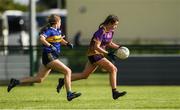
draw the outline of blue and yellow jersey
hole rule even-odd
[[[52,27],[49,28],[42,33],[41,35],[43,35],[49,43],[53,45],[53,46],[57,48],[57,52],[60,53],[60,49],[61,45],[60,43],[62,40],[63,39],[61,30],[60,29],[56,29]],[[48,52],[48,53],[52,51],[51,48],[44,45],[43,46],[43,52]]]

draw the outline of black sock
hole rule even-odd
[[[61,79],[62,82],[64,82],[64,78],[60,78],[59,77],[59,83],[61,83],[60,80]]]
[[[15,84],[18,85],[20,84],[20,81],[19,80],[15,80]]]
[[[112,89],[112,93],[113,93],[117,90],[116,89],[117,88]]]

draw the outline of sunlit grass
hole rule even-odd
[[[73,82],[72,87],[73,91],[77,91],[82,93],[82,96],[70,102],[69,103],[66,99],[65,87],[61,92],[62,93],[58,94],[56,92],[57,79],[63,75],[51,74],[42,84],[36,84],[33,86],[20,86],[15,88],[9,93],[6,92],[7,86],[0,87],[0,109],[180,109],[180,86],[118,86],[118,90],[125,90],[129,93],[127,95],[117,100],[113,100],[111,94],[111,89],[109,86],[108,74],[93,74],[86,80],[82,80]]]

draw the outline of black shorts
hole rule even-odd
[[[42,62],[45,66],[50,62],[56,59],[58,59],[59,55],[57,53],[53,52],[50,53],[44,52],[42,54]]]
[[[94,55],[88,56],[88,58],[91,64],[92,64],[102,59],[103,57],[104,59],[104,56],[100,54],[98,54]]]

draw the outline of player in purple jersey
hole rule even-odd
[[[115,65],[108,60],[105,56],[109,56],[110,58],[114,59],[115,56],[110,52],[106,51],[107,46],[109,48],[117,49],[121,46],[113,42],[113,38],[114,30],[116,29],[119,22],[118,17],[114,15],[109,15],[102,24],[100,24],[99,28],[94,34],[90,42],[89,48],[87,54],[87,56],[89,60],[87,63],[85,68],[82,73],[76,74],[72,74],[72,76],[71,80],[73,81],[83,79],[87,79],[89,75],[95,71],[98,67],[100,67],[106,70],[110,73],[110,83],[112,90],[112,95],[113,99],[117,99],[121,96],[123,96],[127,93],[125,91],[121,92],[117,91],[116,88],[117,84],[116,83],[117,73],[117,69]],[[63,85],[63,80],[61,77],[59,80],[59,84],[57,87],[57,91],[59,92]]]
[[[61,44],[63,45],[67,45],[68,47],[73,48],[73,45],[65,40],[63,38],[60,28],[61,24],[61,20],[60,16],[56,15],[52,15],[48,17],[48,25],[41,29],[40,34],[40,41],[43,45],[42,60],[43,64],[40,68],[39,71],[35,77],[29,77],[18,80],[13,78],[11,79],[7,89],[8,93],[14,87],[20,84],[37,83],[41,83],[49,74],[51,70],[56,70],[63,73],[64,75],[64,79],[65,79],[63,83],[65,83],[65,87],[67,92],[67,100],[70,101],[75,98],[80,96],[82,94],[80,93],[76,93],[71,91],[71,69],[69,68],[65,65],[58,59],[60,51]]]

